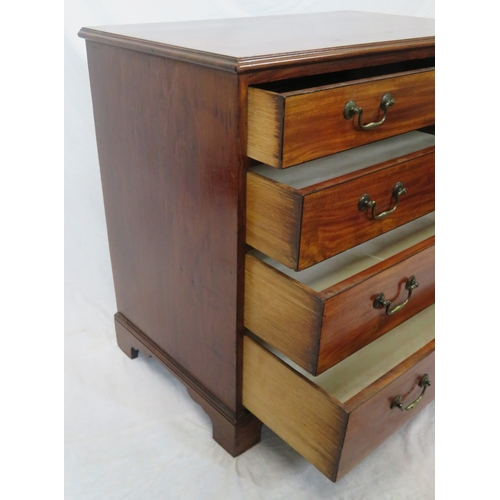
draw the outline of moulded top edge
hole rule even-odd
[[[191,21],[82,28],[79,35],[83,38],[165,56],[178,58],[240,72],[254,68],[285,64],[301,60],[319,60],[377,50],[397,50],[419,46],[429,46],[434,44],[434,19],[350,11],[335,11],[337,12]]]

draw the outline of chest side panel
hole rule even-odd
[[[118,308],[123,315],[178,363],[195,379],[231,410],[236,410],[236,338],[238,315],[237,299],[238,253],[238,194],[240,187],[238,145],[238,84],[236,75],[201,66],[88,41],[88,54],[98,146],[110,247]]]

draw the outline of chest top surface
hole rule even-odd
[[[210,20],[94,27],[82,29],[79,34],[83,38],[165,55],[194,52],[209,55],[238,69],[259,60],[264,64],[275,64],[300,53],[302,57],[312,56],[316,57],[339,52],[348,53],[370,48],[389,46],[394,48],[412,45],[432,45],[434,41],[434,19],[351,11],[332,12]]]

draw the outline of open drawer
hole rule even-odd
[[[420,132],[411,132],[332,155],[281,171],[263,164],[250,168],[247,174],[247,193],[246,242],[253,247],[294,270],[301,270],[433,211],[434,207],[434,136]]]
[[[253,249],[246,254],[245,277],[244,326],[266,342],[277,349],[310,373],[319,374],[358,350],[425,308],[434,303],[434,214],[429,214],[303,271],[295,272]]]
[[[340,478],[429,403],[434,397],[434,305],[414,317],[318,377],[313,378],[289,362],[285,362],[250,337],[244,337],[243,358],[243,405],[330,479],[334,481]]]
[[[434,124],[434,68],[430,67],[405,72],[379,75],[364,79],[343,80],[341,72],[333,75],[333,83],[320,85],[312,79],[299,89],[293,84],[277,82],[262,87],[248,87],[248,130],[247,153],[249,157],[278,168],[283,168],[413,130]],[[366,68],[364,75],[378,69]],[[350,78],[349,72],[344,78]]]

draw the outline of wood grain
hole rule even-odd
[[[187,392],[192,399],[201,406],[212,422],[212,436],[214,440],[232,456],[236,457],[243,453],[261,441],[262,422],[247,410],[243,410],[236,415],[236,419],[228,418],[204,397],[190,385],[186,385]]]
[[[424,40],[412,40],[394,45],[390,43],[367,46],[352,47],[341,50],[317,52],[314,56],[310,53],[307,58],[303,58],[301,65],[293,64],[293,60],[298,60],[300,54],[290,54],[288,58],[280,59],[279,63],[271,67],[259,66],[259,60],[253,61],[254,67],[250,64],[239,65],[238,72],[245,74],[250,85],[254,85],[297,78],[298,77],[313,76],[326,73],[330,74],[339,71],[358,69],[417,60],[429,62],[428,67],[433,67],[435,54],[434,38]]]
[[[92,42],[87,42],[90,75],[107,224],[118,311],[140,330],[210,394],[210,402],[233,413],[233,422],[241,410],[241,368],[237,358],[241,356],[242,300],[242,267],[244,260],[244,157],[239,145],[240,90],[237,75]]]
[[[322,318],[323,303],[314,292],[251,255],[247,253],[245,268],[245,292],[244,325],[261,338],[281,351],[309,371],[313,372],[316,362]]]
[[[233,456],[237,456],[260,441],[262,423],[247,410],[243,408],[236,413],[230,410],[217,399],[198,381],[191,376],[175,359],[170,356],[132,323],[123,314],[117,313],[115,317],[115,325],[118,344],[125,354],[133,359],[139,355],[147,357],[153,357],[169,369],[185,386],[190,397],[204,409],[212,423],[212,434],[214,440]]]
[[[363,347],[423,309],[434,303],[434,236],[401,252],[320,292],[315,291],[279,271],[252,255],[247,254],[246,259],[244,325],[251,331],[313,375],[317,375]],[[394,315],[387,315],[384,309],[374,309],[373,301],[378,293],[383,293],[394,305],[404,302],[408,293],[404,287],[409,275],[415,275],[419,284],[407,306]]]
[[[280,161],[282,146],[282,137],[283,133],[281,123],[284,112],[284,100],[278,95],[271,93],[264,93],[254,88],[248,87],[248,122],[247,155],[253,158],[256,158],[265,163],[274,164]]]
[[[248,244],[290,267],[295,268],[299,250],[301,226],[303,197],[294,189],[248,171],[247,179],[246,240]]]
[[[429,213],[435,210],[435,156],[433,151],[423,155],[418,154],[406,161],[387,162],[378,169],[370,171],[363,175],[352,176],[339,184],[305,195],[304,201],[300,245],[300,254],[297,267],[299,271],[312,265]],[[357,205],[362,195],[369,194],[371,200],[376,201],[376,214],[392,209],[395,203],[392,194],[394,187],[399,182],[403,182],[407,192],[400,197],[400,201],[396,210],[384,219],[374,219],[370,209],[359,212]]]
[[[251,157],[278,168],[284,168],[388,137],[434,124],[434,70],[419,70],[406,73],[372,78],[361,81],[356,80],[317,88],[311,88],[280,94],[284,101],[284,115],[278,118],[276,123],[268,124],[267,134],[275,133],[276,126],[282,126],[283,141],[280,157],[270,162],[269,157],[273,155],[274,151],[261,158],[258,151],[253,150],[248,152]],[[364,110],[363,123],[381,120],[383,113],[380,109],[381,97],[389,91],[395,99],[395,105],[389,108],[387,119],[380,127],[367,131],[359,128],[356,115],[352,120],[346,120],[343,115],[345,104],[351,99]],[[253,110],[249,106],[249,114],[271,113],[261,106]],[[266,93],[271,92],[263,89],[255,89],[259,92]],[[260,103],[265,104],[263,98]]]
[[[367,56],[375,58],[381,54],[393,53],[393,57],[402,58],[400,52],[434,48],[434,20],[421,18],[348,11],[319,13],[206,20],[165,23],[136,24],[83,28],[78,35],[87,39],[168,58],[182,60],[239,73],[250,72],[261,72],[267,69],[294,66],[298,68],[312,62],[320,62]]]
[[[395,135],[420,128],[434,123],[434,71],[419,71],[403,76],[391,76],[371,79],[363,83],[348,83],[333,90],[292,96],[287,100],[286,107],[283,144],[283,167],[299,163]],[[389,108],[386,122],[381,126],[369,131],[361,130],[358,125],[357,116],[350,120],[346,120],[343,115],[345,104],[350,100],[354,100],[357,106],[362,107],[364,111],[363,119],[365,123],[380,120],[383,114],[380,108],[381,97],[389,91],[395,100],[395,105]],[[304,135],[306,128],[310,137],[314,137],[314,141],[304,141]]]
[[[325,103],[309,98],[306,91],[291,95],[253,93],[249,85],[415,60],[434,58],[434,20],[349,12],[245,19],[174,23],[81,29],[80,36],[86,38],[95,122],[114,281],[119,312],[115,317],[118,346],[130,357],[152,355],[172,371],[213,420],[213,436],[230,454],[237,455],[259,440],[261,422],[242,405],[247,404],[271,426],[281,428],[282,435],[331,479],[335,479],[348,413],[342,405],[247,338],[248,349],[243,353],[243,322],[254,325],[256,330],[270,328],[277,345],[301,360],[308,370],[315,373],[326,302],[335,297],[313,292],[245,255],[245,226],[248,220],[250,240],[266,224],[250,213],[246,218],[246,151],[254,151],[280,166],[284,150],[286,163],[311,155],[328,154],[310,116],[312,101],[320,110]],[[273,209],[271,190],[261,197],[268,210],[294,214],[269,224],[276,237],[273,246],[292,228],[278,228],[297,214],[303,200],[290,191]],[[387,118],[402,116],[403,122],[416,129],[420,122],[401,110],[402,92]],[[428,114],[431,96],[411,88],[413,101]],[[379,98],[366,91],[357,103],[366,109],[366,121]],[[347,137],[346,148],[355,146],[358,132],[338,130],[337,135]],[[360,395],[349,402],[354,412],[364,407]],[[297,246],[296,232],[286,243]],[[279,399],[284,391],[290,398],[288,402]],[[247,103],[259,113],[247,112]],[[389,134],[402,133],[394,127]]]
[[[266,425],[334,482],[342,477],[393,433],[412,418],[434,398],[434,340],[427,344],[360,392],[344,405],[322,389],[290,367],[252,339],[245,336],[244,348],[243,401],[245,406]],[[405,412],[390,407],[395,396],[401,395],[406,405],[415,400],[422,390],[418,385],[424,374],[428,374],[433,384],[427,389],[423,399],[413,410]]]
[[[340,404],[335,404],[333,399],[324,391],[292,370],[288,366],[250,338],[244,337],[243,380],[243,405],[329,478],[335,480],[347,418],[347,414]]]
[[[247,243],[262,252],[289,267],[299,271],[304,269],[386,232],[433,211],[435,207],[434,199],[435,195],[434,168],[435,161],[434,148],[424,150],[349,174],[300,189],[296,189],[252,172],[247,172]],[[394,207],[392,192],[397,182],[403,182],[407,190],[406,194],[402,195],[397,210],[386,218],[377,220],[372,217],[371,210],[359,211],[357,205],[362,195],[367,194],[377,202],[376,214]]]
[[[436,238],[432,237],[416,245],[326,290],[322,293],[325,303],[317,370],[316,374],[321,373],[427,307],[435,302],[434,289],[435,285],[434,244]],[[372,306],[377,293],[384,293],[386,299],[391,300],[393,307],[405,301],[408,295],[405,285],[410,275],[415,275],[419,284],[418,288],[414,290],[411,299],[403,309],[393,315],[387,315],[384,309],[377,309]]]
[[[337,480],[343,476],[398,429],[412,418],[434,399],[435,391],[435,370],[434,365],[435,359],[434,352],[435,342],[432,341],[354,398],[345,404],[349,416]],[[426,389],[424,397],[412,410],[404,412],[396,408],[391,410],[391,404],[397,395],[403,396],[404,405],[408,405],[418,397],[422,390],[419,384],[424,374],[429,374],[432,385]]]

